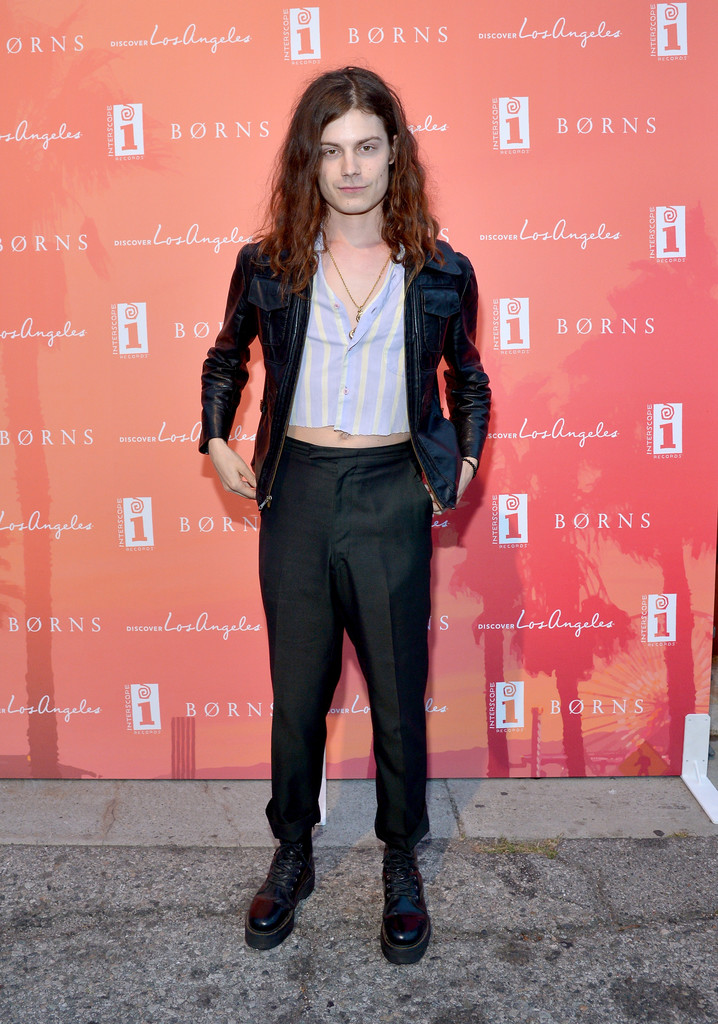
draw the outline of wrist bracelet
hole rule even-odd
[[[463,457],[462,462],[468,463],[472,469],[472,480],[474,479],[478,471],[478,461],[475,465],[474,462],[471,458],[467,457]]]

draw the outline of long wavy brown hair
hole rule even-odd
[[[289,289],[297,293],[304,289],[317,269],[315,245],[326,215],[326,204],[319,190],[318,179],[321,157],[321,138],[326,125],[355,108],[378,117],[382,121],[390,142],[395,139],[393,163],[389,167],[389,184],[383,203],[382,237],[396,260],[404,250],[401,261],[413,278],[428,257],[437,257],[436,239],[439,227],[430,211],[426,193],[426,175],[419,158],[417,142],[408,127],[403,106],[396,92],[369,69],[348,66],[321,75],[312,81],[297,101],[284,143],[278,154],[268,203],[266,220],[260,236],[260,252],[269,257],[271,267]]]

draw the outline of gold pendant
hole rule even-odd
[[[356,326],[350,330],[349,335],[349,339],[353,341],[353,338],[360,320],[363,310],[362,308],[359,308],[356,315]]]

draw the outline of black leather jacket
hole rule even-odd
[[[405,302],[405,354],[408,415],[413,447],[430,488],[442,506],[455,507],[463,455],[479,459],[488,428],[490,389],[474,343],[478,302],[475,276],[469,260],[441,241],[444,264],[429,260],[407,288]],[[248,379],[249,343],[259,336],[265,365],[265,382],[252,465],[257,477],[257,499],[260,508],[271,503],[271,490],[286,434],[309,316],[309,285],[303,294],[282,294],[279,279],[273,276],[266,258],[257,255],[257,244],[248,244],[240,250],[230,287],[224,323],[214,346],[208,352],[202,375],[202,432],[199,451],[205,452],[212,437],[228,438],[242,391]],[[443,415],[436,370],[443,355],[445,362],[446,397],[450,419]]]

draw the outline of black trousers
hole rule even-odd
[[[272,753],[272,796],[266,811],[274,836],[294,842],[320,820],[318,801],[326,736],[326,719],[340,676],[344,630],[353,643],[368,687],[377,771],[376,835],[384,842],[410,851],[429,829],[426,805],[426,729],[425,696],[428,668],[428,623],[430,612],[431,500],[422,483],[410,443],[367,449],[328,449],[287,438],[272,489],[272,504],[262,512],[259,547],[260,581],[267,622],[273,692]]]

